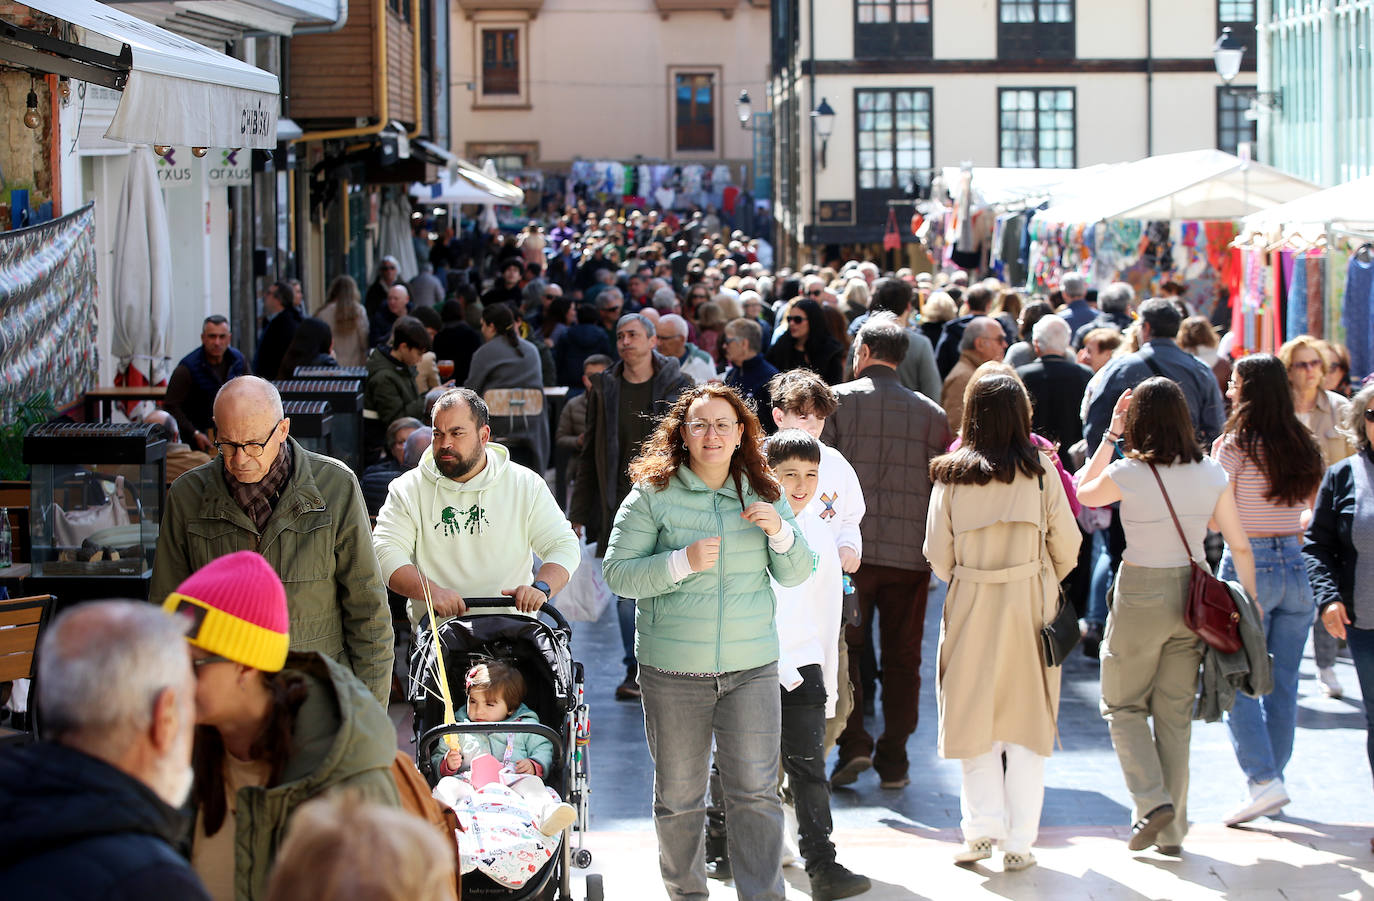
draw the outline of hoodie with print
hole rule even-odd
[[[572,574],[581,560],[578,540],[543,479],[531,470],[510,461],[508,450],[499,444],[487,444],[485,469],[465,483],[442,476],[434,460],[432,448],[425,451],[418,466],[396,478],[378,515],[373,539],[385,581],[402,566],[415,563],[428,578],[469,598],[498,597],[502,591],[533,582],[531,551],[546,563],[557,563]],[[412,622],[419,622],[425,606],[417,598],[408,605]]]

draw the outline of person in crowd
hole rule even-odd
[[[531,614],[565,586],[580,561],[578,542],[542,476],[525,467],[511,465],[509,450],[491,442],[490,412],[481,397],[470,388],[454,388],[441,395],[433,410],[433,444],[416,468],[397,477],[377,518],[373,539],[382,574],[391,590],[410,600],[410,620],[417,625],[427,613],[427,596],[437,617],[446,618],[466,613],[465,598],[510,597],[515,608]],[[531,553],[544,562],[531,577]]]
[[[400,279],[399,262],[394,256],[387,255],[382,258],[378,265],[376,278],[369,287],[365,297],[364,306],[369,318],[385,306],[391,288],[397,285],[405,286],[405,282]]]
[[[187,577],[216,558],[237,549],[256,549],[292,587],[289,609],[293,650],[316,651],[349,667],[383,704],[389,697],[394,638],[384,585],[371,544],[367,511],[356,477],[340,461],[307,451],[289,436],[290,422],[284,415],[280,395],[271,383],[246,375],[226,384],[215,401],[219,458],[184,475],[169,487],[149,585],[149,598],[162,599]]]
[[[1123,333],[1111,328],[1100,328],[1093,330],[1086,335],[1076,356],[1077,362],[1087,366],[1096,374],[1101,372],[1114,356],[1123,344]]]
[[[1350,352],[1344,345],[1327,341],[1319,341],[1327,367],[1327,374],[1323,384],[1324,389],[1349,399],[1353,395],[1350,375]]]
[[[1288,370],[1280,359],[1264,353],[1243,357],[1236,366],[1228,389],[1235,409],[1212,449],[1212,457],[1227,471],[1242,525],[1250,540],[1259,592],[1254,599],[1262,610],[1267,646],[1273,661],[1273,690],[1258,700],[1238,692],[1227,718],[1237,761],[1247,778],[1246,801],[1224,819],[1230,827],[1276,812],[1289,802],[1283,776],[1292,752],[1296,724],[1299,666],[1314,617],[1314,599],[1302,555],[1303,520],[1311,506],[1326,467],[1316,440],[1294,413]],[[1229,548],[1223,555],[1218,577],[1233,581],[1237,574]]]
[[[5,749],[0,762],[0,881],[8,898],[96,898],[114,901],[209,901],[210,896],[178,850],[188,824],[181,810],[192,786],[191,752],[196,720],[196,679],[182,639],[186,625],[144,602],[106,601],[76,606],[63,612],[46,628],[38,653],[36,686],[43,715],[44,741]]]
[[[423,423],[417,418],[407,416],[393,420],[386,430],[385,451],[379,461],[368,466],[364,471],[360,483],[369,514],[375,518],[386,499],[391,482],[407,469],[404,453],[407,440],[414,431],[423,427]]]
[[[1086,279],[1078,272],[1068,272],[1061,277],[1059,288],[1064,301],[1064,308],[1057,313],[1070,325],[1071,332],[1076,335],[1081,328],[1096,321],[1099,313],[1096,303],[1088,299],[1088,295]]]
[[[1212,370],[1225,399],[1225,408],[1228,415],[1231,411],[1231,401],[1226,396],[1233,369],[1231,361],[1218,353],[1219,337],[1214,327],[1204,316],[1191,316],[1181,322],[1178,338],[1180,348],[1198,358]]]
[[[607,585],[620,596],[638,598],[635,643],[648,744],[654,763],[654,818],[662,877],[671,898],[703,897],[708,893],[703,856],[705,812],[703,793],[713,739],[730,817],[729,845],[734,877],[740,897],[781,901],[785,893],[782,876],[783,816],[775,789],[781,734],[777,631],[774,624],[775,599],[769,576],[785,587],[798,586],[812,574],[812,554],[761,453],[762,431],[755,416],[733,390],[717,383],[685,389],[631,463],[629,475],[635,485],[617,511],[604,564]],[[726,505],[739,507],[738,514],[721,515]]]
[[[431,348],[422,353],[415,366],[415,379],[417,391],[422,395],[440,386],[441,382],[437,364],[437,358],[432,348],[434,342],[443,327],[442,318],[438,310],[432,307],[420,306],[415,309],[413,315],[425,328],[431,338]]]
[[[963,294],[963,315],[946,323],[936,346],[936,362],[941,380],[945,380],[958,363],[965,349],[962,342],[964,331],[975,318],[987,318],[995,295],[987,286],[978,283]],[[1014,333],[1006,337],[1008,345],[1015,336]],[[997,323],[1000,330],[1002,324]]]
[[[614,345],[614,338],[623,309],[623,295],[619,289],[612,285],[606,287],[598,293],[595,301],[601,320],[601,324],[609,339]],[[611,270],[603,270],[607,275],[611,275]]]
[[[447,360],[454,364],[452,379],[457,383],[464,383],[470,370],[472,357],[482,345],[480,333],[465,321],[462,304],[455,299],[444,303],[440,310],[442,328],[433,339],[432,345],[436,360]]]
[[[332,353],[333,336],[329,325],[318,318],[308,317],[300,322],[286,351],[275,377],[282,380],[294,378],[295,369],[299,366],[336,368],[340,365]]]
[[[563,334],[576,321],[573,315],[573,303],[562,296],[561,289],[555,284],[549,284],[545,289],[544,295],[548,302],[541,315],[540,320],[530,337],[551,350]]]
[[[1025,301],[1020,292],[1010,288],[1003,288],[996,279],[987,279],[984,283],[997,295],[989,314],[1001,324],[1010,344],[1019,335],[1020,317]]]
[[[908,348],[898,369],[899,381],[908,389],[934,399],[939,397],[941,382],[935,362],[933,346],[919,329],[912,328],[909,321],[914,297],[912,289],[905,281],[894,278],[879,278],[872,285],[868,309],[850,324],[850,335],[855,335],[871,314],[884,311],[891,312],[908,331]],[[848,362],[852,369],[852,359]]]
[[[1098,294],[1097,305],[1100,311],[1093,320],[1073,331],[1072,347],[1081,348],[1088,333],[1097,328],[1111,328],[1124,332],[1134,321],[1132,314],[1136,296],[1133,286],[1125,282],[1118,281],[1111,283]],[[1065,316],[1067,322],[1069,317]]]
[[[1026,304],[1022,309],[1019,317],[1017,334],[1020,340],[1010,346],[1005,354],[1004,361],[1015,369],[1034,361],[1037,356],[1032,342],[1032,331],[1036,323],[1054,311],[1047,302],[1037,300]]]
[[[713,358],[687,339],[687,321],[677,314],[665,314],[660,317],[656,326],[657,348],[660,353],[677,360],[684,375],[690,377],[696,385],[720,379]]]
[[[763,326],[754,318],[738,318],[726,325],[723,347],[728,366],[724,374],[723,382],[733,388],[759,411],[769,410],[772,405],[768,387],[771,379],[778,374],[778,370],[763,357],[762,350]],[[761,415],[761,423],[770,434],[775,428],[770,418]]]
[[[1091,370],[1069,358],[1069,327],[1062,317],[1047,316],[1038,320],[1032,330],[1032,339],[1036,356],[1035,361],[1015,369],[1033,402],[1032,430],[1065,451],[1081,438],[1080,408],[1087,384],[1092,376]]]
[[[257,352],[253,364],[253,374],[270,379],[276,377],[283,359],[302,317],[293,300],[294,292],[283,282],[276,282],[268,285],[263,295],[264,325],[258,341]]]
[[[379,901],[383,899],[404,899],[408,901],[448,901],[455,897],[455,859],[453,846],[423,819],[403,810],[360,800],[352,795],[322,797],[302,805],[294,815],[278,852],[268,885],[266,901],[292,901],[312,897],[341,901]]]
[[[616,334],[621,360],[592,381],[587,400],[587,430],[579,463],[580,479],[575,483],[568,515],[578,535],[587,527],[588,541],[595,535],[600,557],[608,550],[614,514],[631,490],[629,464],[638,456],[641,444],[654,432],[655,422],[694,382],[681,371],[677,361],[656,352],[655,326],[638,313],[622,317]],[[635,608],[633,599],[622,597],[616,601],[627,675],[614,692],[617,700],[635,700],[640,697],[634,651]]]
[[[524,263],[518,255],[505,259],[501,266],[499,280],[480,297],[484,308],[504,303],[510,305],[513,310],[518,310],[523,299],[522,280],[524,273]]]
[[[186,442],[203,452],[209,452],[213,446],[213,407],[215,396],[225,383],[247,372],[247,363],[242,353],[230,345],[231,332],[227,317],[217,314],[207,317],[203,322],[200,347],[183,357],[169,377],[164,409],[176,418],[179,432],[190,440]]]
[[[382,704],[349,669],[321,652],[290,652],[288,599],[281,579],[266,559],[253,551],[241,550],[210,560],[164,595],[153,595],[165,611],[188,623],[186,637],[196,675],[196,734],[193,754],[195,823],[190,835],[190,861],[213,898],[264,899],[271,870],[287,824],[297,808],[312,798],[345,791],[357,797],[396,808],[400,801],[390,767],[397,753],[393,727]]]
[[[859,331],[854,380],[835,388],[839,408],[826,419],[822,439],[853,465],[869,502],[862,522],[863,564],[853,576],[861,617],[860,626],[847,628],[850,678],[855,690],[854,709],[839,741],[839,756],[831,778],[832,786],[851,785],[864,770],[876,766],[882,787],[899,790],[909,784],[906,742],[917,726],[922,636],[930,573],[924,559],[912,551],[923,543],[926,512],[930,494],[928,461],[944,451],[952,438],[945,413],[932,401],[905,388],[898,382],[896,369],[905,354],[908,336],[894,315],[873,314]],[[882,702],[884,730],[876,743],[863,724],[863,699],[858,667],[876,611],[883,668]]]
[[[844,347],[829,331],[821,306],[816,300],[808,298],[793,302],[785,320],[786,333],[774,341],[767,355],[767,360],[781,372],[803,367],[816,371],[829,384],[834,385],[842,381],[844,364]]]
[[[181,441],[176,419],[167,410],[151,410],[142,420],[154,426],[152,438],[161,438],[167,442],[165,461],[165,482],[169,485],[185,472],[211,461],[211,457],[202,451],[193,449]]]
[[[1374,389],[1374,383],[1363,386],[1350,401],[1343,424],[1356,452],[1330,466],[1323,476],[1302,550],[1307,572],[1314,595],[1320,624],[1333,639],[1346,641],[1363,695],[1374,698],[1374,579],[1370,569],[1374,556],[1374,532],[1369,527],[1371,499],[1374,493]],[[1374,771],[1374,704],[1364,704],[1369,768]]]
[[[920,307],[920,323],[918,327],[921,332],[931,343],[933,347],[938,346],[945,324],[958,317],[958,307],[952,297],[945,291],[935,291],[929,293]]]
[[[389,344],[374,348],[368,358],[366,379],[364,383],[364,417],[369,421],[369,432],[376,434],[376,439],[369,437],[367,457],[371,460],[385,450],[380,439],[384,431],[392,422],[403,417],[420,418],[424,413],[424,397],[418,392],[415,376],[415,367],[430,346],[429,332],[416,318],[405,316],[396,321]]]
[[[434,267],[432,263],[427,261],[419,263],[419,274],[407,285],[413,305],[418,308],[437,308],[444,302],[446,294],[445,285],[434,275]]]
[[[542,399],[543,377],[538,347],[520,337],[512,309],[507,304],[495,304],[484,307],[482,318],[483,345],[474,355],[465,385],[480,396],[499,390],[527,390],[540,392]],[[546,471],[550,441],[548,417],[541,406],[537,412],[524,413],[522,406],[514,406],[507,402],[498,408],[493,427],[498,435],[497,439],[510,453],[512,462],[528,467],[541,475]]]
[[[341,367],[363,366],[369,349],[369,317],[360,301],[361,297],[356,282],[349,275],[340,275],[331,282],[326,295],[326,304],[314,315],[329,326],[333,339],[333,355]]]
[[[870,296],[870,283],[863,277],[850,279],[846,282],[839,301],[839,309],[845,316],[847,321],[851,323],[863,313],[868,312]]]
[[[991,857],[994,843],[1001,845],[1004,870],[1019,871],[1037,863],[1031,849],[1037,835],[1043,796],[1043,761],[1053,753],[1061,669],[1045,665],[1039,645],[1039,631],[1056,616],[1060,582],[1076,564],[1080,537],[1072,510],[1049,457],[1032,442],[1031,398],[1015,376],[984,370],[970,383],[959,448],[930,462],[933,484],[922,550],[934,573],[949,584],[938,653],[939,755],[962,762],[961,825],[967,848],[956,855],[956,863],[969,864]],[[1062,319],[1050,316],[1037,325],[1054,321],[1067,345],[1068,328]]]
[[[988,316],[976,316],[966,322],[960,337],[960,356],[958,362],[945,376],[940,397],[940,402],[951,426],[961,423],[965,390],[971,379],[975,370],[985,362],[1002,360],[1007,344],[1004,331],[1000,323]]]
[[[1154,298],[1141,304],[1139,326],[1143,345],[1140,350],[1120,357],[1107,369],[1101,389],[1090,401],[1083,433],[1090,450],[1095,448],[1108,424],[1117,401],[1125,391],[1153,375],[1167,377],[1178,383],[1184,393],[1197,439],[1201,446],[1208,447],[1220,433],[1223,423],[1223,405],[1222,396],[1212,371],[1201,361],[1179,348],[1175,340],[1182,320],[1176,307],[1164,299]]]
[[[394,285],[388,294],[384,305],[371,316],[369,336],[370,346],[374,348],[382,346],[390,340],[394,326],[400,318],[408,316],[412,306],[407,288],[402,285]]]
[[[1108,425],[1085,469],[1079,475],[1079,501],[1093,507],[1119,502],[1125,541],[1123,559],[1113,585],[1101,661],[1101,705],[1134,807],[1129,850],[1140,851],[1155,846],[1164,854],[1179,854],[1188,829],[1189,739],[1203,645],[1182,618],[1192,573],[1190,562],[1203,559],[1203,543],[1209,520],[1217,524],[1226,541],[1235,572],[1250,597],[1256,597],[1255,561],[1223,466],[1203,454],[1186,395],[1177,381],[1158,375],[1123,391],[1114,402]],[[1176,323],[1179,314],[1165,301],[1146,301],[1141,312],[1149,323],[1154,302],[1166,307]],[[1166,493],[1189,545],[1184,551],[1166,501]],[[1116,450],[1124,446],[1124,458],[1111,462]]]
[[[714,362],[722,358],[721,342],[725,326],[729,319],[738,317],[727,317],[720,302],[713,300],[698,306],[696,313],[697,334],[696,345]]]
[[[557,383],[570,388],[570,396],[581,390],[581,380],[586,358],[599,355],[614,358],[615,352],[612,341],[601,324],[600,314],[594,305],[581,303],[576,306],[576,322],[565,331],[555,344],[553,351]]]
[[[581,476],[580,457],[585,443],[587,428],[587,396],[592,380],[611,367],[614,362],[606,355],[593,355],[584,360],[583,379],[584,390],[566,402],[561,412],[555,435],[555,446],[567,454],[567,464],[565,478],[568,483],[574,483]],[[560,502],[567,498],[559,497]]]

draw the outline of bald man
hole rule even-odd
[[[252,375],[228,381],[216,396],[214,407],[218,457],[182,475],[169,489],[151,579],[150,600],[159,604],[189,575],[216,558],[240,550],[257,550],[271,563],[286,585],[290,618],[290,648],[295,651],[318,651],[350,667],[384,705],[389,699],[393,658],[392,622],[362,493],[354,474],[338,460],[307,451],[289,437],[290,420],[284,417],[280,395],[272,384]]]

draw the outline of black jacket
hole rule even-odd
[[[293,307],[284,310],[273,317],[264,330],[258,346],[253,368],[254,374],[268,380],[276,380],[280,366],[297,328],[302,320],[300,312]]]
[[[600,324],[580,323],[567,328],[559,338],[552,351],[556,374],[556,383],[573,388],[581,388],[584,363],[587,357],[597,354],[609,356],[615,359],[614,347],[605,329]]]
[[[108,764],[76,750],[52,743],[40,743],[0,753],[0,880],[0,894],[13,899],[71,899],[75,901],[142,901],[208,901],[208,896],[195,873],[173,847],[187,829],[186,817],[163,802],[145,785]]]
[[[465,322],[450,322],[434,337],[433,348],[437,360],[451,360],[455,364],[452,378],[457,385],[461,385],[465,382],[470,369],[472,357],[482,345],[481,335]]]
[[[1080,440],[1082,429],[1080,409],[1086,387],[1093,374],[1091,369],[1059,355],[1045,355],[1032,362],[1016,369],[1033,403],[1033,431],[1066,449]]]
[[[728,386],[734,388],[742,396],[755,402],[757,418],[767,434],[771,434],[777,430],[773,420],[771,395],[767,387],[769,380],[778,373],[778,369],[768,362],[762,354],[755,354],[738,366],[732,365],[726,369],[723,381]]]
[[[1374,623],[1357,623],[1353,593],[1356,564],[1358,552],[1353,543],[1352,530],[1356,504],[1354,473],[1352,467],[1360,462],[1357,455],[1338,462],[1327,469],[1320,486],[1312,520],[1307,530],[1303,547],[1303,556],[1318,610],[1332,603],[1342,603],[1353,626],[1363,629],[1374,628]]]

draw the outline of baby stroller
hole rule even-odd
[[[512,611],[510,597],[465,600],[470,613],[444,622],[438,630],[438,645],[452,689],[454,707],[466,702],[462,675],[473,665],[491,659],[501,660],[519,669],[527,682],[526,704],[536,713],[541,724],[483,723],[469,722],[445,725],[436,660],[436,644],[425,620],[417,631],[412,659],[409,699],[413,707],[417,766],[432,787],[440,777],[431,767],[431,755],[445,735],[521,731],[537,733],[552,742],[554,764],[543,781],[577,810],[577,822],[564,834],[558,850],[520,889],[508,889],[476,870],[463,876],[462,897],[467,901],[480,899],[572,901],[570,867],[588,868],[593,857],[583,844],[588,821],[589,770],[588,765],[589,718],[584,696],[583,666],[571,658],[571,626],[556,608],[547,604],[539,611],[554,624]],[[602,901],[604,891],[600,874],[587,876],[587,901]],[[572,849],[572,831],[577,833],[577,848]],[[482,612],[499,607],[503,612]]]

